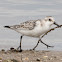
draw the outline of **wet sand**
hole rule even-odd
[[[6,51],[2,50],[1,52],[0,50],[0,62],[62,62],[62,51],[45,51],[47,50],[43,51],[45,50],[41,51],[37,51],[35,50],[36,51],[31,50],[33,51],[27,50],[20,52],[14,50],[10,50]]]

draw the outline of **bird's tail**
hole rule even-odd
[[[10,26],[3,26],[6,28],[10,28]]]

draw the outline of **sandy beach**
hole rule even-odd
[[[10,50],[6,51],[2,50],[0,52],[0,62],[62,62],[62,51],[45,51],[47,50],[38,51],[34,50],[36,51],[31,50],[33,51],[27,50],[25,50],[21,52],[19,52],[15,50]]]

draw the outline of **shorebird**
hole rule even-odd
[[[43,43],[41,39],[41,35],[42,35],[49,31],[52,25],[55,24],[57,26],[59,26],[55,21],[53,17],[52,16],[48,16],[43,19],[33,20],[32,20],[21,23],[17,25],[9,26],[5,26],[3,27],[8,28],[16,31],[21,34],[20,41],[20,46],[17,48],[20,48],[20,53],[22,51],[21,46],[22,37],[25,36],[27,36],[39,38],[38,42],[41,41],[41,43],[42,43],[47,46],[48,47],[52,47],[54,46],[50,46],[46,44],[44,42]],[[33,50],[35,49],[34,47]]]

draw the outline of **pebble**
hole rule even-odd
[[[5,50],[4,49],[0,50],[4,52]]]
[[[0,59],[1,60],[2,60],[1,56]]]
[[[22,60],[30,60],[28,59],[30,58],[26,57]]]
[[[48,58],[48,56],[44,56],[44,58]]]
[[[36,61],[40,61],[40,58],[37,58]]]
[[[13,46],[11,49],[10,47],[10,50],[14,50]]]

